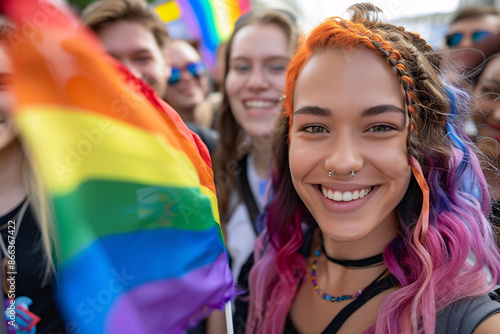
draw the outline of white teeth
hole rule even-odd
[[[270,108],[276,105],[276,103],[275,102],[260,100],[252,100],[250,101],[246,101],[245,103],[245,107],[249,109],[265,109]]]
[[[351,201],[353,198],[353,194],[350,192],[344,192],[342,195],[342,200],[345,201]]]
[[[357,190],[353,192],[352,199],[354,200],[359,199],[359,191]]]
[[[364,197],[369,194],[372,189],[372,187],[364,188],[366,189],[356,190],[352,192],[348,191],[343,192],[337,191],[333,191],[329,189],[327,191],[325,187],[321,187],[322,189],[323,196],[337,202],[343,201],[346,202],[359,199]]]
[[[342,193],[339,191],[335,191],[333,195],[333,198],[331,198],[335,201],[342,201]]]

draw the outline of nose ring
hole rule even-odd
[[[354,173],[355,174],[353,170],[352,170],[349,176],[350,178],[354,177]],[[333,171],[329,171],[328,175],[329,177],[333,176],[334,172]]]

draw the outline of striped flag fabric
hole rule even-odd
[[[192,38],[200,41],[200,51],[211,68],[215,66],[216,58],[216,50],[219,44],[229,38],[233,29],[235,23],[240,16],[251,10],[251,0],[173,0],[158,4],[155,9],[161,18],[166,22],[173,35],[178,31],[182,31],[182,34],[187,34]]]
[[[15,68],[15,88],[18,105],[14,117],[23,138],[30,146],[52,204],[60,240],[61,255],[58,284],[60,310],[73,331],[83,333],[181,333],[215,309],[222,309],[233,294],[233,278],[230,272],[220,227],[210,158],[207,150],[198,137],[190,132],[175,111],[158,98],[151,89],[106,55],[97,40],[60,1],[26,0],[3,0],[3,11],[17,27],[17,33],[7,37]]]

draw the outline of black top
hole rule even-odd
[[[15,298],[25,296],[30,298],[34,303],[29,307],[29,311],[37,315],[41,318],[40,322],[36,325],[36,334],[56,334],[65,333],[64,326],[56,307],[52,293],[52,284],[49,283],[43,287],[41,285],[45,269],[45,265],[41,240],[41,233],[36,223],[29,205],[21,222],[15,242],[15,258],[17,265],[17,274],[15,277],[16,288],[15,289]],[[22,202],[18,207],[0,218],[0,227],[6,224],[21,210]],[[9,247],[8,238],[8,229],[6,226],[1,232],[5,246]],[[7,296],[4,291],[4,299],[7,300]],[[16,220],[16,228],[20,221]],[[2,251],[2,258],[5,256]]]
[[[493,296],[485,295],[477,297],[472,297],[464,298],[447,306],[436,315],[436,334],[472,334],[482,322],[491,316],[500,312],[500,303],[492,300]]]
[[[500,233],[500,202],[496,201],[492,201],[492,211],[490,217],[489,216],[491,224],[492,222],[494,232],[497,237],[497,241],[500,247],[500,244]],[[495,291],[498,295],[500,295],[500,288]]]
[[[492,212],[490,218],[490,220],[493,225],[496,229],[500,229],[500,202],[496,201],[492,201]]]
[[[235,334],[245,334],[247,320],[249,308],[249,299],[248,301],[249,294],[248,290],[249,286],[249,275],[254,263],[254,253],[252,253],[245,264],[243,266],[238,277],[238,289],[242,293],[236,297],[234,301],[235,309],[233,316],[233,325]],[[313,239],[314,229],[309,229],[304,236],[304,244],[299,248],[298,252],[305,255],[310,248]]]
[[[218,131],[208,128],[202,127],[194,123],[186,122],[186,126],[194,133],[199,136],[202,141],[206,145],[212,159],[216,148],[219,135]]]
[[[349,304],[337,315],[323,333],[335,333],[347,319],[349,316],[370,299],[382,292],[396,285],[398,280],[391,274],[384,278],[373,283],[363,291],[359,297]],[[250,272],[254,262],[252,254],[246,264],[242,267],[238,281],[238,288],[246,292],[239,296],[235,301],[235,312],[233,316],[233,322],[236,334],[245,333],[245,328],[249,309],[248,296],[248,280]],[[310,229],[305,233],[304,242],[298,252],[306,256],[311,246],[313,239],[314,229]],[[300,334],[294,327],[292,323],[288,317],[287,319],[283,333],[296,334]]]

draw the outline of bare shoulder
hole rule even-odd
[[[500,323],[500,313],[496,313],[488,318],[480,324],[477,328],[473,333],[474,334],[497,334],[499,333]]]

